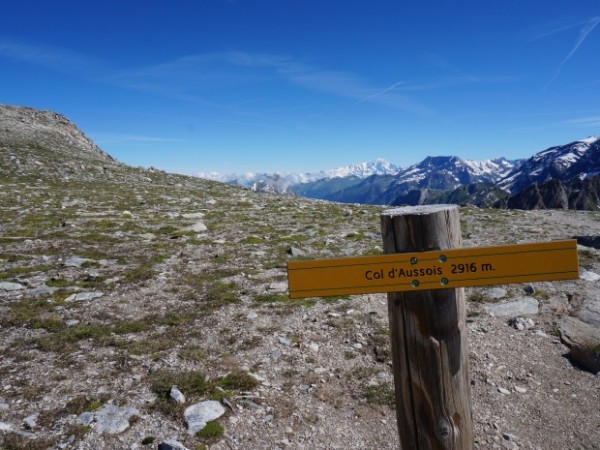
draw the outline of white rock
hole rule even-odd
[[[84,292],[80,293],[72,294],[65,299],[66,302],[77,302],[90,301],[103,296],[105,294],[101,292]]]
[[[497,287],[493,287],[495,288],[490,288],[485,290],[485,294],[490,298],[495,299],[506,297],[507,293],[506,289],[501,288]]]
[[[205,215],[206,214],[199,212],[195,212],[197,213],[186,213],[182,214],[182,217],[186,219],[200,219],[204,217]]]
[[[532,315],[538,314],[539,310],[539,303],[535,298],[529,297],[525,297],[512,301],[489,305],[485,305],[484,308],[490,315],[501,317],[509,316]]]
[[[585,281],[594,282],[600,280],[600,275],[590,271],[583,271],[580,275],[580,279],[581,279]]]
[[[96,425],[96,430],[98,433],[117,434],[123,432],[130,426],[129,419],[135,415],[139,415],[139,411],[137,409],[130,407],[120,407],[110,404],[105,405],[95,413]]]
[[[8,291],[12,291],[25,289],[25,286],[22,285],[18,283],[10,282],[0,282],[0,290]]]
[[[184,413],[184,417],[188,427],[188,432],[191,436],[195,434],[206,426],[207,422],[214,420],[222,416],[225,412],[225,410],[221,404],[217,401],[207,401],[195,404],[187,408]]]
[[[498,387],[498,392],[505,395],[509,395],[510,393],[510,391],[504,388],[500,387]]]
[[[204,223],[200,221],[199,221],[194,224],[184,229],[199,233],[202,232],[207,231],[208,229]]]
[[[307,347],[311,352],[317,353],[319,350],[319,346],[318,344],[314,342],[310,342]]]
[[[11,431],[13,428],[11,424],[4,422],[0,422],[0,431]]]
[[[184,394],[179,390],[177,386],[172,386],[172,387],[169,394],[171,399],[180,404],[184,404],[186,400]]]

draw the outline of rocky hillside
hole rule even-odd
[[[21,129],[31,129],[31,135],[13,130],[1,120],[0,159],[0,411],[0,449],[72,449],[175,448],[223,450],[242,449],[394,449],[398,447],[388,333],[387,302],[384,294],[292,301],[288,298],[285,267],[287,260],[381,253],[378,206],[347,205],[260,193],[219,183],[118,164],[79,135],[58,115],[17,109]],[[467,303],[475,448],[536,450],[595,449],[600,441],[600,386],[593,347],[586,346],[599,330],[600,258],[593,237],[599,234],[600,212],[488,210],[470,207],[460,210],[465,247],[580,237],[581,280],[467,289]]]

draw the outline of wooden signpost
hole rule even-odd
[[[396,411],[401,448],[405,450],[470,450],[473,443],[465,301],[463,287],[541,281],[572,279],[579,277],[576,240],[477,248],[462,248],[458,208],[455,204],[399,208],[386,211],[381,215],[384,255],[367,257],[288,262],[289,296],[293,298],[387,292],[392,355],[396,394]]]

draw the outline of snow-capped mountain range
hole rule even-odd
[[[592,136],[586,139],[560,146],[556,146],[537,153],[513,169],[506,177],[499,181],[498,186],[514,194],[534,183],[540,184],[553,179],[564,181],[576,178],[582,180],[600,174],[600,136]]]
[[[400,167],[393,164],[383,159],[379,158],[372,162],[363,162],[355,165],[345,166],[313,173],[253,173],[249,172],[244,174],[221,174],[216,172],[204,173],[198,173],[199,177],[227,183],[240,185],[255,190],[282,193],[287,193],[290,186],[309,183],[324,179],[353,177],[362,179],[374,175],[394,175],[400,171]]]
[[[416,164],[403,168],[382,159],[314,173],[290,173],[229,175],[205,174],[201,176],[244,186],[257,191],[295,194],[307,197],[353,203],[385,204],[389,205],[449,202],[471,202],[485,206],[504,206],[512,204],[508,199],[533,185],[540,185],[540,191],[544,191],[543,184],[553,180],[565,183],[575,180],[588,180],[600,175],[600,137],[594,136],[538,152],[528,159],[512,161],[502,158],[479,161],[462,159],[455,156],[440,156],[428,157]],[[586,202],[593,206],[599,194],[585,192]],[[532,199],[529,195],[529,204],[544,204]],[[600,183],[592,182],[584,186],[595,186]],[[579,187],[564,188],[576,192]]]

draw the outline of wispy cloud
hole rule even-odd
[[[590,117],[586,117],[568,120],[563,122],[564,126],[565,125],[573,126],[583,128],[600,128],[600,116],[592,116]]]
[[[8,40],[0,40],[0,55],[15,60],[45,67],[58,72],[91,78],[95,78],[103,75],[113,70],[110,64],[98,58],[78,52],[63,48],[45,45],[34,45],[27,43]]]
[[[142,67],[118,68],[111,62],[63,48],[0,40],[0,56],[45,67],[52,70],[93,81],[126,89],[140,91],[184,101],[193,102],[238,115],[261,116],[253,112],[245,111],[240,105],[239,91],[255,94],[256,86],[283,83],[310,91],[352,100],[358,104],[370,103],[423,116],[433,115],[433,110],[412,97],[397,90],[399,82],[387,87],[378,86],[352,73],[325,69],[301,62],[289,57],[269,54],[237,52],[229,52],[189,55],[157,64]]]
[[[595,16],[588,20],[573,25],[561,27],[536,37],[537,40],[554,34],[574,28],[579,28],[579,35],[574,45],[566,56],[563,58],[554,74],[544,88],[545,91],[560,74],[562,70],[567,63],[575,54],[591,33],[600,22],[600,16]]]

